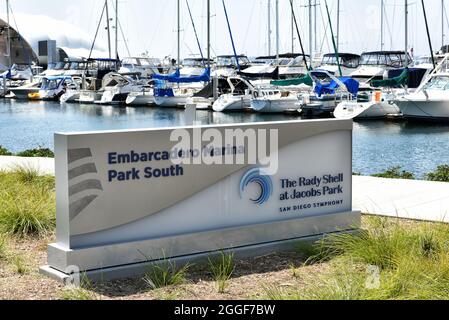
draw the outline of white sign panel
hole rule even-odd
[[[146,262],[150,259],[155,259],[201,254],[223,249],[235,248],[308,237],[330,232],[347,230],[358,227],[360,216],[352,210],[352,121],[325,120],[239,125],[133,131],[61,134],[55,135],[57,195],[57,243],[49,247],[49,268],[62,272],[73,265],[84,271],[113,268]],[[256,145],[258,154],[254,163],[251,153]],[[186,145],[184,137],[189,137]]]

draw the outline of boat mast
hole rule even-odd
[[[408,68],[409,64],[408,51],[408,0],[404,0],[405,2],[405,68]]]
[[[317,30],[317,9],[318,3],[317,5],[317,0],[315,0],[314,3],[314,36],[315,34],[314,41],[314,49],[315,53],[318,53],[318,45],[317,41],[318,37]]]
[[[118,49],[118,31],[119,25],[118,8],[118,4],[119,6],[118,0],[116,0],[115,13],[116,18],[115,33],[115,49],[116,49],[115,53],[115,57],[118,61],[119,58]]]
[[[110,20],[109,11],[108,0],[105,0],[106,9],[107,27],[108,43],[109,59],[113,58],[112,57],[111,41],[110,26]]]
[[[312,27],[312,0],[310,0],[308,1],[309,17],[309,51],[310,57],[312,60],[313,54],[313,44]]]
[[[432,43],[430,35],[429,27],[428,22],[426,10],[424,2],[424,0],[421,0],[424,17],[426,28],[427,35],[431,57],[434,70],[436,68],[436,64],[434,55]]]
[[[340,38],[340,0],[337,0],[337,35],[336,37],[337,41],[336,46],[337,44],[337,49],[339,52]]]
[[[180,0],[177,0],[177,68],[180,69],[181,64],[180,57],[181,53],[180,52]]]
[[[207,0],[207,64],[210,71],[211,69],[211,60],[210,51],[211,47],[210,42],[210,22],[211,24],[210,15],[210,0]]]
[[[381,0],[381,51],[384,51],[384,0]]]
[[[293,12],[291,12],[291,52],[294,53],[295,51],[295,47],[294,43],[295,39],[294,30],[294,19]]]
[[[9,70],[12,66],[11,47],[11,41],[10,22],[10,9],[9,0],[6,0],[7,14],[7,46],[8,60],[8,64]]]
[[[268,56],[272,55],[271,54],[271,31],[271,0],[268,0]]]
[[[279,29],[279,0],[276,0],[276,53],[277,65],[279,66],[279,52],[280,46],[279,35],[280,30]]]
[[[445,43],[445,38],[444,23],[444,19],[445,7],[444,0],[441,0],[441,26],[442,44],[442,48],[444,47]]]

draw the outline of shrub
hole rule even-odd
[[[235,269],[234,260],[234,253],[229,253],[221,252],[219,258],[214,260],[209,259],[209,264],[211,272],[217,284],[219,294],[220,293],[224,293],[228,285],[229,280],[230,280]]]
[[[54,158],[54,156],[55,156],[53,151],[47,148],[37,147],[39,148],[24,151],[17,154],[17,156],[22,157],[27,157],[31,158],[35,157],[48,158]]]
[[[435,172],[429,173],[427,175],[427,180],[431,181],[440,182],[449,182],[449,165],[441,165],[443,166],[439,166]]]
[[[181,268],[177,268],[175,263],[168,260],[167,260],[157,265],[153,265],[148,272],[144,276],[143,280],[148,287],[152,290],[161,288],[169,286],[173,286],[182,284],[186,282],[186,276],[189,269],[190,265],[186,264]]]
[[[10,156],[13,154],[10,152],[5,148],[0,145],[0,156]]]
[[[380,178],[397,179],[406,179],[411,180],[415,179],[414,174],[409,172],[402,170],[404,171],[401,171],[401,167],[397,166],[399,167],[393,167],[382,173],[373,175],[371,176]]]
[[[91,292],[95,289],[89,279],[85,276],[83,276],[81,283],[79,287],[77,286],[70,285],[65,288],[64,289],[62,293],[62,300],[73,301],[84,301],[95,300],[96,298],[94,294]]]

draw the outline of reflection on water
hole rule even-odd
[[[0,106],[0,144],[12,151],[16,152],[40,146],[53,148],[53,132],[67,132],[153,128],[181,126],[186,125],[184,111],[175,109],[145,108],[124,108],[108,106],[65,104],[46,102],[35,102],[1,101]],[[449,125],[445,125],[430,123],[424,124],[405,122],[366,121],[354,123],[354,171],[366,174],[378,173],[392,166],[401,166],[406,170],[411,171],[420,176],[435,169],[437,165],[449,163]],[[222,114],[205,111],[197,111],[197,120],[204,124],[223,124],[297,120],[301,118],[296,115],[274,115],[243,113]]]

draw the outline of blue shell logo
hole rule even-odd
[[[261,192],[258,198],[254,199],[250,199],[256,204],[261,205],[267,202],[272,195],[273,191],[273,184],[272,180],[269,176],[261,174],[260,169],[256,168],[252,169],[245,173],[240,183],[240,195],[242,199],[244,197],[244,193],[246,189],[250,184],[254,183],[260,186]]]

